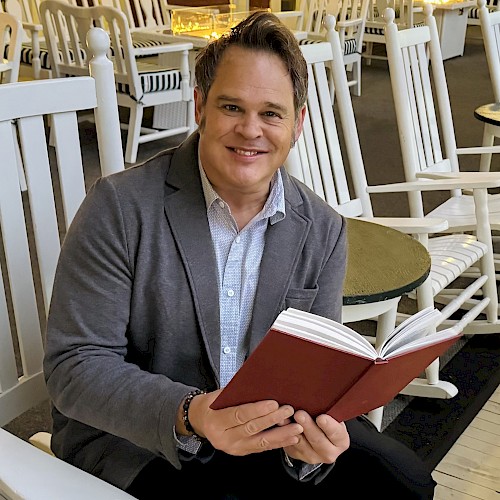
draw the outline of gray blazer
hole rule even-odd
[[[220,336],[217,270],[197,161],[198,134],[194,133],[178,148],[163,152],[144,164],[98,180],[90,190],[65,237],[56,275],[47,328],[44,367],[48,389],[54,405],[52,447],[57,456],[122,488],[126,488],[145,464],[156,456],[164,457],[177,468],[181,467],[173,431],[179,406],[186,393],[195,388],[214,390],[219,387]],[[252,319],[248,333],[250,352],[259,343],[280,311],[288,307],[311,311],[337,320],[341,318],[342,294],[346,263],[346,224],[341,216],[282,168],[286,203],[286,219],[268,228]]]

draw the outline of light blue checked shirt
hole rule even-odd
[[[240,231],[228,205],[215,192],[200,163],[200,172],[207,209],[207,215],[217,261],[221,334],[220,371],[220,381],[221,387],[225,386],[242,364],[248,354],[248,346],[246,333],[250,322],[259,274],[261,260],[264,248],[266,229],[268,225],[277,223],[285,217],[285,206],[284,191],[281,174],[278,170],[272,180],[270,194],[262,210]]]

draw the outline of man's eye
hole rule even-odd
[[[271,111],[267,111],[266,113],[265,111],[265,116],[268,117],[273,117],[280,118],[280,114],[279,116],[276,112]]]
[[[223,106],[224,108],[225,109],[229,111],[238,111],[239,108],[235,105],[228,104]]]

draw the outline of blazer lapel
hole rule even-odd
[[[302,215],[298,215],[297,208],[303,201],[283,167],[281,171],[284,183],[286,204],[286,217],[281,221],[267,228],[265,249],[260,268],[259,282],[255,299],[250,330],[249,348],[251,352],[262,339],[282,309],[286,294],[289,287],[289,280],[299,259],[297,257],[301,252],[312,222]]]
[[[165,211],[182,258],[192,291],[192,295],[200,326],[202,336],[210,363],[218,380],[220,361],[220,329],[217,268],[216,260],[206,213],[206,206],[200,179],[197,155],[198,145],[198,134],[195,133],[177,149],[172,158],[170,167],[166,180]]]

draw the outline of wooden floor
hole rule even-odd
[[[475,499],[500,500],[500,386],[484,406],[433,472],[433,476],[438,484],[435,494],[435,500],[466,500]]]

